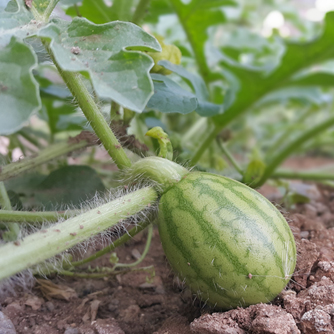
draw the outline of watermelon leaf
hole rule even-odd
[[[37,66],[37,58],[31,47],[23,43],[13,36],[8,45],[4,47],[0,47],[0,71],[1,75],[0,84],[0,98],[1,104],[0,115],[1,119],[0,126],[0,134],[7,135],[14,133],[23,127],[33,113],[40,109],[41,103],[37,81],[33,78],[32,70]]]
[[[141,51],[160,51],[161,49],[156,39],[134,24],[126,22],[113,22],[102,25],[96,25],[83,18],[74,18],[71,24],[61,20],[56,20],[39,32],[39,36],[51,41],[51,48],[57,62],[64,71],[77,72],[82,73],[90,79],[97,94],[102,98],[110,99],[127,108],[141,113],[153,92],[153,85],[148,73],[153,64],[152,59]]]
[[[230,90],[228,94],[234,98],[230,101],[228,106],[225,102],[224,108],[225,110],[224,114],[216,116],[214,120],[219,127],[223,127],[238,116],[245,112],[258,101],[266,95],[276,90],[284,87],[293,81],[293,76],[302,70],[309,67],[314,64],[318,64],[334,57],[334,45],[332,41],[334,37],[334,12],[329,12],[326,16],[324,29],[321,35],[315,40],[305,43],[290,42],[286,43],[286,50],[282,58],[279,66],[269,74],[265,73],[240,65],[238,66],[229,62],[222,60],[221,64],[224,68],[225,72],[236,82]]]

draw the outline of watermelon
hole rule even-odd
[[[294,238],[290,228],[282,215],[273,204],[256,191],[237,181],[217,175],[203,172],[193,172],[188,174],[166,191],[161,197],[159,205],[158,224],[162,245],[169,263],[180,278],[203,302],[221,309],[225,310],[237,307],[245,307],[252,304],[270,302],[284,289],[291,277],[295,268],[296,260],[296,248]]]

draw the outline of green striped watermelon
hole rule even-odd
[[[201,300],[211,305],[224,309],[229,309],[264,302],[269,302],[279,294],[289,281],[294,270],[296,261],[296,247],[292,233],[286,221],[279,211],[265,198],[254,190],[232,179],[208,173],[198,172],[192,172],[162,195],[159,205],[159,232],[165,253],[173,269],[191,290],[199,296]]]

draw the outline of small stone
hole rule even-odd
[[[54,304],[50,301],[49,301],[45,303],[45,305],[48,311],[52,312],[56,309],[55,308]]]
[[[308,239],[309,235],[309,231],[301,231],[300,233],[300,237],[303,239]]]
[[[98,334],[125,334],[124,332],[119,326],[117,322],[114,318],[111,318],[107,319],[99,319],[93,322],[92,324]]]
[[[64,334],[79,334],[79,330],[76,328],[69,327],[65,330]]]
[[[0,313],[0,333],[3,334],[16,334],[16,331],[14,326],[11,320],[5,315],[1,312]]]

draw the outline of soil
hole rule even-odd
[[[182,288],[171,271],[163,252],[157,230],[155,230],[150,250],[141,266],[154,266],[155,275],[142,271],[132,272],[119,276],[95,280],[64,277],[53,277],[48,280],[37,280],[31,289],[17,289],[15,296],[0,296],[0,334],[14,333],[23,334],[109,334],[191,334],[219,334],[264,333],[291,334],[334,333],[334,188],[317,185],[306,185],[311,195],[310,203],[298,205],[286,215],[296,240],[298,255],[296,271],[287,288],[270,304],[261,304],[224,312],[219,312],[204,305],[194,298],[187,288]],[[117,249],[117,255],[121,262],[132,262],[143,251],[146,239],[145,233],[138,235],[127,244]],[[90,264],[93,266],[107,266],[110,259],[106,256]],[[15,329],[1,329],[1,325],[10,318]],[[270,198],[277,196],[269,189],[264,188],[260,190]]]

